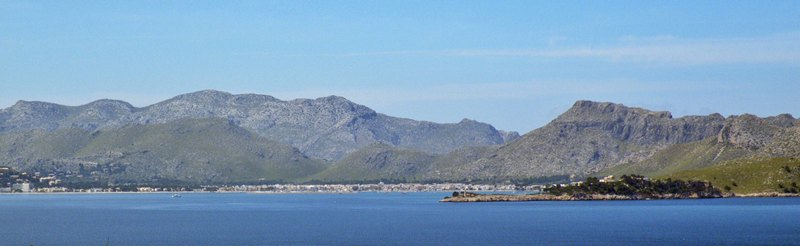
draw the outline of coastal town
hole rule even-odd
[[[62,181],[57,175],[53,174],[18,172],[9,167],[0,167],[0,193],[50,193],[73,192],[99,193],[124,192],[242,192],[265,193],[341,193],[364,192],[440,192],[444,191],[495,192],[526,191],[540,191],[546,187],[539,185],[490,184],[438,183],[431,184],[413,183],[406,183],[392,184],[380,182],[375,184],[290,184],[224,185],[171,186],[134,185],[130,184],[118,185],[103,185],[103,187],[95,187],[84,185],[71,185]]]
[[[480,192],[502,192],[525,191],[540,191],[544,186],[533,185],[529,186],[505,185],[489,185],[454,183],[430,184],[411,183],[395,184],[324,184],[320,185],[300,184],[243,185],[206,185],[196,189],[186,188],[139,186],[134,189],[123,189],[119,187],[103,188],[77,188],[55,187],[36,187],[30,183],[15,183],[10,187],[0,188],[0,193],[53,193],[66,192],[99,193],[128,192],[238,192],[265,193],[343,193],[366,192],[448,192],[457,191]]]

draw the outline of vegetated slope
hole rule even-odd
[[[665,175],[679,171],[707,167],[726,161],[749,157],[800,157],[800,128],[794,126],[794,119],[789,115],[781,115],[774,117],[761,118],[747,114],[739,116],[732,116],[727,119],[724,126],[715,137],[710,137],[704,140],[670,146],[658,152],[648,159],[640,162],[625,164],[600,172],[602,174],[624,174]]]
[[[71,128],[50,132],[42,130],[33,130],[25,132],[4,133],[0,134],[0,165],[8,165],[18,170],[30,170],[36,164],[42,160],[54,160],[71,157],[82,148],[91,142],[94,137],[92,133],[84,130]]]
[[[0,147],[0,162],[22,170],[35,170],[45,172],[69,172],[74,177],[83,176],[82,180],[96,180],[116,182],[155,183],[176,181],[198,183],[244,182],[263,180],[290,180],[319,172],[327,166],[324,162],[310,159],[291,146],[278,143],[252,133],[224,119],[185,119],[162,124],[144,125],[129,125],[114,129],[89,131],[73,129],[64,129],[51,132],[34,131],[30,132],[4,133]]]
[[[673,118],[669,112],[655,112],[642,109],[629,107],[619,104],[584,101],[578,101],[567,111],[545,126],[526,134],[516,141],[500,147],[478,160],[455,170],[454,176],[483,180],[524,178],[563,175],[585,175],[625,163],[641,161],[651,157],[656,152],[671,145],[701,140],[715,135],[722,129],[725,118],[718,114],[706,116],[692,116]]]
[[[662,175],[678,171],[706,167],[729,160],[758,155],[770,157],[795,156],[800,152],[795,147],[800,139],[791,134],[799,131],[793,127],[796,120],[789,115],[761,118],[752,115],[732,116],[727,119],[717,114],[706,116],[690,116],[673,119],[668,112],[654,112],[616,104],[579,101],[574,107],[543,128],[538,129],[507,145],[463,148],[444,155],[422,158],[409,158],[421,154],[406,150],[398,150],[384,145],[379,154],[396,158],[346,158],[347,162],[334,164],[337,170],[326,173],[325,179],[332,180],[365,177],[400,180],[494,182],[542,179],[546,177],[562,179],[571,175],[626,174]],[[385,172],[398,165],[403,166],[406,172]],[[362,170],[356,175],[350,174],[345,170]]]
[[[754,153],[750,150],[738,148],[725,143],[720,143],[713,137],[707,139],[683,144],[677,144],[666,148],[657,152],[650,158],[640,162],[623,164],[599,172],[598,175],[609,175],[638,174],[648,176],[662,175],[679,171],[706,167],[714,165],[721,162],[747,156]]]
[[[796,158],[781,157],[777,158],[745,158],[724,162],[718,165],[699,169],[681,171],[657,177],[659,178],[688,179],[695,180],[704,180],[710,182],[715,186],[736,193],[751,193],[768,192],[797,193],[800,188],[798,185],[800,182],[800,159]]]
[[[11,107],[0,111],[0,132],[16,132],[37,129],[52,131],[59,129],[76,128],[91,130],[120,127],[131,124],[161,124],[183,119],[225,118],[238,125],[266,137],[298,148],[306,155],[321,159],[337,160],[358,149],[379,142],[395,146],[432,153],[443,154],[459,148],[474,146],[496,145],[515,140],[519,135],[515,132],[502,132],[487,124],[465,119],[457,124],[443,124],[392,117],[378,113],[366,107],[336,96],[313,99],[298,99],[284,102],[268,95],[247,94],[237,95],[210,90],[181,95],[143,108],[136,108],[125,102],[110,100],[100,100],[86,105],[73,107],[41,102],[20,101]]]
[[[455,175],[457,169],[467,167],[465,163],[474,162],[496,147],[491,146],[473,147],[462,148],[443,155],[434,155],[419,151],[399,148],[379,143],[371,145],[353,153],[331,165],[328,169],[307,179],[319,182],[335,183],[360,182],[440,182],[471,181],[466,178]]]
[[[403,149],[399,149],[386,144],[376,143],[355,152],[340,160],[324,171],[311,177],[310,180],[325,182],[332,182],[345,183],[352,182],[389,181],[394,182],[419,181],[422,175],[430,171],[432,163],[436,160],[436,156],[418,151]]]
[[[446,182],[447,181],[467,182],[480,181],[493,181],[491,180],[479,180],[459,175],[462,173],[486,171],[492,171],[490,170],[470,170],[470,168],[475,168],[475,165],[468,165],[486,156],[490,153],[500,147],[497,146],[482,146],[480,147],[469,147],[456,150],[444,155],[438,156],[432,165],[429,171],[423,175],[423,180],[438,181]]]

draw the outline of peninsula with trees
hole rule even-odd
[[[663,199],[688,199],[711,198],[721,198],[727,196],[709,182],[701,181],[688,181],[668,179],[662,180],[652,180],[646,177],[638,175],[624,175],[617,179],[612,176],[608,176],[602,179],[590,177],[583,181],[564,185],[560,184],[552,185],[543,189],[540,194],[480,194],[468,192],[455,192],[450,196],[444,198],[441,202],[487,202],[510,201],[563,201],[586,200],[640,200]]]

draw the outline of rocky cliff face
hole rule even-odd
[[[101,100],[83,106],[73,107],[41,102],[20,102],[10,108],[0,111],[0,132],[24,131],[38,129],[49,131],[70,128],[78,128],[90,131],[105,128],[116,128],[131,124],[161,124],[183,119],[223,118],[265,137],[294,146],[310,157],[337,160],[362,147],[378,142],[396,146],[440,154],[464,147],[502,144],[518,135],[514,132],[500,132],[490,125],[466,119],[458,124],[442,124],[392,117],[378,113],[366,107],[336,96],[332,96],[315,99],[301,99],[282,101],[270,96],[253,94],[234,95],[229,93],[208,90],[183,95],[143,108],[136,108],[125,102],[109,100]]]
[[[637,163],[650,158],[662,149],[681,144],[698,142],[718,136],[725,126],[741,124],[733,119],[726,119],[719,114],[673,118],[669,112],[658,112],[629,107],[620,104],[584,101],[577,101],[574,106],[548,124],[502,146],[492,147],[463,148],[438,157],[431,164],[423,163],[409,177],[425,180],[498,180],[570,175],[584,175],[628,163]],[[347,164],[354,166],[361,166],[364,171],[380,165],[381,160],[371,159],[367,161],[353,161]],[[399,151],[387,149],[386,152]]]
[[[577,101],[572,108],[554,120],[551,124],[558,126],[562,129],[572,129],[576,132],[586,129],[597,129],[609,133],[613,138],[638,145],[667,144],[681,143],[700,140],[717,133],[725,119],[721,114],[714,114],[707,116],[690,116],[674,119],[670,112],[661,112],[651,111],[639,108],[628,107],[618,104],[603,102]]]
[[[725,118],[718,114],[673,118],[669,112],[657,112],[629,107],[620,104],[586,101],[577,101],[574,106],[547,125],[524,135],[519,139],[494,151],[477,161],[460,168],[457,175],[479,179],[491,179],[499,177],[517,178],[574,174],[582,175],[629,162],[637,162],[650,157],[657,151],[669,145],[701,140],[718,134],[725,122]]]
[[[614,174],[618,175],[635,173],[652,176],[667,175],[681,171],[708,167],[736,159],[757,157],[762,158],[787,157],[800,157],[800,138],[796,133],[798,127],[794,127],[794,119],[791,115],[785,114],[777,116],[762,118],[748,114],[736,116],[731,116],[725,119],[723,126],[716,135],[700,141],[672,145],[657,152],[645,161],[628,163],[603,171],[603,174]]]
[[[773,139],[782,132],[785,128],[793,126],[794,118],[790,115],[783,115],[762,119],[754,115],[746,114],[739,116],[733,116],[728,119],[722,129],[717,136],[718,142],[730,144],[736,147],[754,150],[764,147],[773,141]]]

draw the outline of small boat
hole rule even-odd
[[[179,194],[176,193],[171,196],[173,198],[178,198],[183,197]]]

